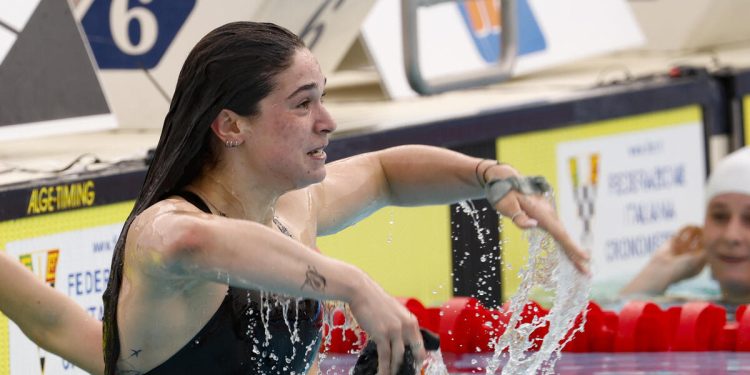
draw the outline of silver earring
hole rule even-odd
[[[237,147],[243,143],[243,141],[241,140],[226,140],[225,142],[225,146],[228,148],[233,148]]]

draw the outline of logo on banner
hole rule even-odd
[[[40,279],[44,280],[49,285],[54,288],[56,279],[57,267],[59,259],[59,249],[50,249],[52,250],[38,251],[22,254],[19,257],[20,262]],[[38,346],[37,348],[41,370],[43,375],[45,370],[46,352]]]
[[[51,286],[54,287],[56,279],[56,274],[60,250],[58,249],[50,249],[52,250],[37,251],[30,253],[21,254],[19,257],[20,262],[31,271],[40,279],[43,280]]]
[[[595,153],[582,157],[569,157],[568,164],[573,190],[573,197],[576,205],[578,218],[582,221],[583,227],[581,235],[581,243],[584,248],[590,251],[593,246],[593,241],[592,222],[595,215],[595,203],[597,194],[599,171],[599,153]]]
[[[100,69],[150,69],[156,66],[195,6],[196,0],[164,1],[142,0],[95,0],[87,11],[81,22],[89,41],[93,53]]]
[[[498,0],[477,0],[475,1],[464,1],[456,2],[468,31],[471,35],[477,49],[485,62],[494,63],[498,61],[500,53],[500,33],[502,28]],[[518,0],[517,4],[518,14],[518,55],[524,55],[546,49],[546,41],[534,14],[529,5],[527,0]]]

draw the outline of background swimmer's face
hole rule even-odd
[[[745,295],[750,297],[750,195],[738,193],[728,193],[718,195],[709,202],[704,222],[703,239],[712,273],[721,286],[724,293],[730,295]]]

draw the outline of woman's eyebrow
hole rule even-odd
[[[317,89],[318,85],[314,82],[300,86],[299,88],[298,88],[291,94],[286,99],[290,99],[299,93],[303,91],[311,90],[313,89]],[[324,85],[327,83],[327,79],[328,78],[324,79]]]
[[[290,99],[299,93],[304,91],[311,90],[317,88],[317,84],[315,83],[310,83],[299,87],[291,94],[286,99]]]

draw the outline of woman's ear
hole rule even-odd
[[[211,124],[211,128],[214,133],[226,147],[236,147],[244,143],[240,129],[239,122],[241,116],[233,111],[226,109],[222,109]]]

